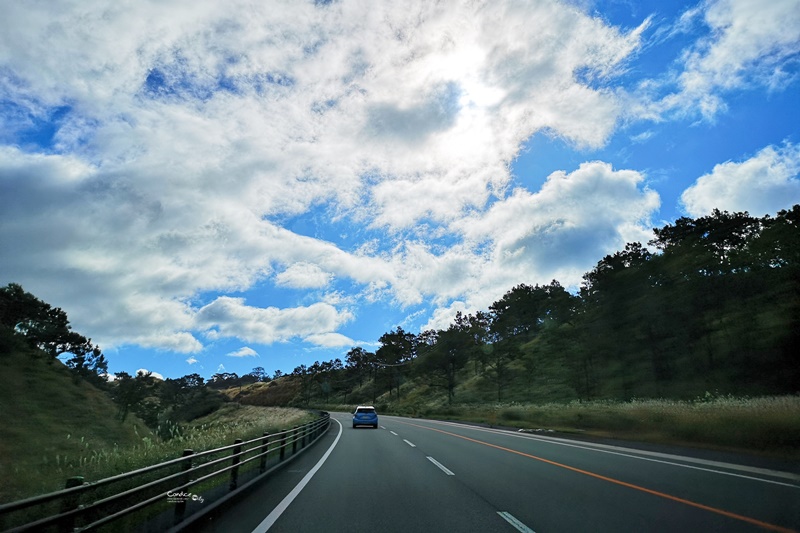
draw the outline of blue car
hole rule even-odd
[[[360,425],[372,426],[374,428],[378,428],[378,416],[373,406],[358,406],[353,415],[353,429]]]

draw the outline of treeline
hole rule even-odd
[[[410,333],[399,327],[382,335],[374,352],[355,346],[341,359],[298,366],[287,376],[278,371],[271,377],[259,366],[248,374],[218,373],[207,380],[196,374],[163,381],[143,372],[136,376],[121,373],[109,384],[104,354],[90,340],[72,331],[65,313],[35,298],[14,283],[0,290],[0,354],[20,339],[37,357],[62,358],[75,375],[108,390],[119,406],[120,420],[133,412],[151,426],[188,420],[215,410],[225,399],[219,390],[240,388],[238,400],[266,405],[402,402],[452,401],[481,403],[499,401],[535,402],[646,397],[694,398],[707,392],[759,395],[799,392],[800,383],[800,205],[771,217],[755,218],[745,213],[719,212],[698,219],[682,218],[655,231],[648,248],[636,242],[605,258],[584,276],[579,292],[570,293],[555,280],[545,285],[516,285],[486,310],[467,315],[458,314],[448,329]],[[244,387],[262,381],[264,387]]]
[[[19,340],[28,348],[33,356],[44,356],[50,364],[57,358],[66,355],[64,362],[77,378],[83,378],[97,384],[103,384],[107,371],[107,361],[100,348],[92,343],[90,339],[72,330],[66,312],[40,300],[26,291],[19,284],[12,283],[0,289],[0,355],[9,352]]]
[[[800,392],[800,205],[771,217],[755,218],[745,213],[714,212],[710,216],[694,219],[682,218],[655,231],[648,248],[633,242],[622,251],[606,256],[584,277],[579,293],[570,293],[556,281],[543,285],[517,285],[484,311],[465,316],[460,313],[447,329],[413,334],[398,328],[383,335],[375,353],[356,346],[347,353],[346,359],[297,367],[288,377],[296,389],[295,403],[332,402],[421,401],[422,395],[438,392],[443,398],[465,402],[508,401],[530,402],[648,397],[692,398],[708,393],[769,394]],[[269,388],[251,400],[268,404]]]
[[[240,378],[234,374],[216,374],[207,382],[199,374],[192,374],[175,379],[158,379],[149,372],[140,372],[133,376],[121,371],[111,378],[108,373],[108,363],[100,348],[89,339],[72,330],[66,312],[43,301],[13,282],[0,289],[0,356],[14,352],[25,352],[33,359],[42,359],[50,365],[57,360],[62,361],[76,379],[85,381],[109,394],[118,407],[117,417],[123,423],[131,412],[153,429],[160,428],[167,432],[179,422],[187,421],[214,411],[225,401],[225,397],[215,390],[257,381],[265,375],[263,371]]]

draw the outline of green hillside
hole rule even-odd
[[[0,391],[0,474],[0,502],[12,501],[33,494],[63,488],[66,478],[83,473],[108,450],[133,447],[150,435],[150,431],[135,417],[129,416],[123,425],[117,418],[117,407],[105,392],[78,378],[62,363],[28,347],[6,329],[0,328],[0,363],[3,369]]]

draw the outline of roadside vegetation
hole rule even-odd
[[[569,292],[555,280],[545,285],[517,285],[485,310],[466,315],[459,312],[446,328],[412,333],[398,327],[382,335],[375,352],[356,345],[343,358],[299,366],[287,374],[258,367],[246,375],[219,372],[208,379],[196,374],[162,380],[148,374],[107,376],[107,362],[99,347],[71,329],[66,315],[13,283],[0,290],[0,363],[4,368],[0,418],[3,437],[0,441],[0,502],[63,487],[64,478],[76,475],[97,479],[175,457],[185,448],[208,449],[303,423],[309,408],[351,411],[356,404],[374,404],[380,413],[460,420],[531,430],[550,430],[595,436],[718,447],[797,458],[800,443],[800,205],[771,217],[754,218],[745,213],[718,212],[698,219],[683,218],[655,231],[649,249],[635,242],[601,260],[585,277],[579,292]]]
[[[6,331],[0,331],[0,360],[3,364],[3,385],[0,389],[0,427],[2,431],[0,446],[0,503],[63,489],[68,478],[81,475],[87,482],[101,479],[179,457],[185,448],[200,451],[232,444],[237,437],[246,440],[261,436],[265,431],[275,432],[308,422],[315,417],[307,409],[258,407],[225,402],[222,394],[212,391],[219,399],[211,413],[189,420],[157,420],[151,428],[135,413],[143,407],[135,406],[123,418],[113,384],[98,387],[91,382],[77,377],[71,369],[57,360],[50,360]],[[160,398],[155,395],[144,397],[144,413],[151,413]],[[139,381],[157,389],[152,376],[138,376]]]
[[[517,428],[525,431],[544,434],[555,432],[577,436],[607,438],[664,444],[699,446],[723,450],[755,452],[765,455],[800,460],[800,396],[785,396],[752,398],[720,397],[709,396],[687,401],[679,400],[633,400],[629,402],[603,401],[556,403],[537,405],[504,404],[489,406],[443,405],[418,415],[432,418],[456,420],[494,426]]]
[[[800,205],[772,217],[754,218],[745,213],[718,212],[698,219],[683,218],[654,232],[650,250],[635,242],[601,260],[585,277],[580,291],[573,295],[555,281],[545,285],[517,285],[485,310],[469,315],[458,314],[447,329],[410,333],[399,327],[382,335],[374,353],[355,346],[344,359],[299,366],[288,376],[242,390],[241,377],[227,376],[231,384],[239,380],[239,401],[260,405],[291,403],[349,410],[357,403],[374,403],[380,412],[465,420],[530,429],[554,429],[594,435],[729,448],[761,453],[797,455],[800,445],[800,264]]]

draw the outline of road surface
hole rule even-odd
[[[795,472],[740,465],[679,454],[628,448],[435,421],[381,416],[379,429],[352,428],[350,414],[332,413],[331,429],[314,447],[233,505],[193,526],[193,530],[223,533],[328,531],[332,532],[539,532],[679,532],[800,531],[800,475]]]

